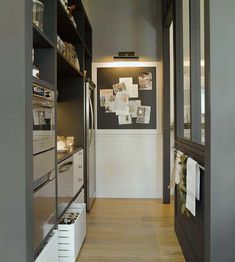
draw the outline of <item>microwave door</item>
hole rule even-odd
[[[38,98],[34,98],[33,103],[33,117],[34,131],[37,130],[50,130],[54,129],[55,120],[54,113],[54,103],[52,102],[46,101]]]

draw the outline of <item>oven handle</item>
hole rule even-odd
[[[38,106],[47,108],[51,108],[55,107],[54,102],[43,101],[33,100],[33,104],[34,106]]]
[[[59,173],[63,173],[68,171],[73,164],[73,161],[72,161],[65,163],[59,167]]]

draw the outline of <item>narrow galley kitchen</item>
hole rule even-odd
[[[4,183],[0,183],[0,204],[2,215],[0,221],[0,262],[81,262],[85,261],[108,262],[150,261],[163,262],[183,262],[185,259],[175,229],[176,209],[179,199],[173,197],[178,193],[170,189],[170,171],[173,165],[168,161],[169,172],[167,172],[164,159],[171,156],[170,148],[167,156],[164,150],[165,121],[163,58],[163,12],[165,4],[160,0],[26,0],[11,1],[2,0],[0,4],[0,31],[2,35],[0,54],[0,84],[2,92],[0,98],[0,114],[1,124],[0,135],[1,177]],[[8,14],[16,19],[17,23],[13,23]]]
[[[96,85],[96,200],[91,210],[87,215],[87,232],[86,239],[76,262],[91,261],[109,262],[113,261],[122,262],[136,261],[145,262],[149,261],[164,262],[181,262],[185,261],[183,254],[174,230],[174,199],[172,198],[170,204],[162,204],[170,199],[169,184],[163,190],[163,97],[162,24],[162,1],[124,0],[84,0],[83,2],[93,29],[93,46],[92,79]]]

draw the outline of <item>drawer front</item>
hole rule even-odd
[[[52,150],[36,155],[33,158],[33,167],[34,181],[35,181],[43,176],[47,175],[49,173],[53,170],[55,169],[55,151],[53,148]]]
[[[53,179],[45,184],[45,185],[36,191],[33,196],[34,197],[33,201],[34,217],[34,250],[36,250],[39,246],[43,240],[54,226],[55,225],[56,205],[56,188],[55,179]]]
[[[49,136],[51,137],[43,137],[36,139],[33,140],[33,154],[37,154],[44,151],[48,150],[54,147],[55,147],[55,137],[53,136]]]
[[[73,190],[73,158],[71,157],[62,162],[58,165],[58,171],[57,169],[58,174],[57,179],[58,177],[58,211],[59,215],[66,209],[68,205],[73,198],[74,197]]]
[[[79,190],[80,190],[84,183],[84,177],[83,160],[83,150],[80,150],[80,151],[73,155],[74,165],[74,187],[73,189],[75,195]]]

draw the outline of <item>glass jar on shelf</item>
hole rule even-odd
[[[44,15],[44,5],[41,1],[37,0],[33,0],[33,23],[42,31],[43,31]]]

